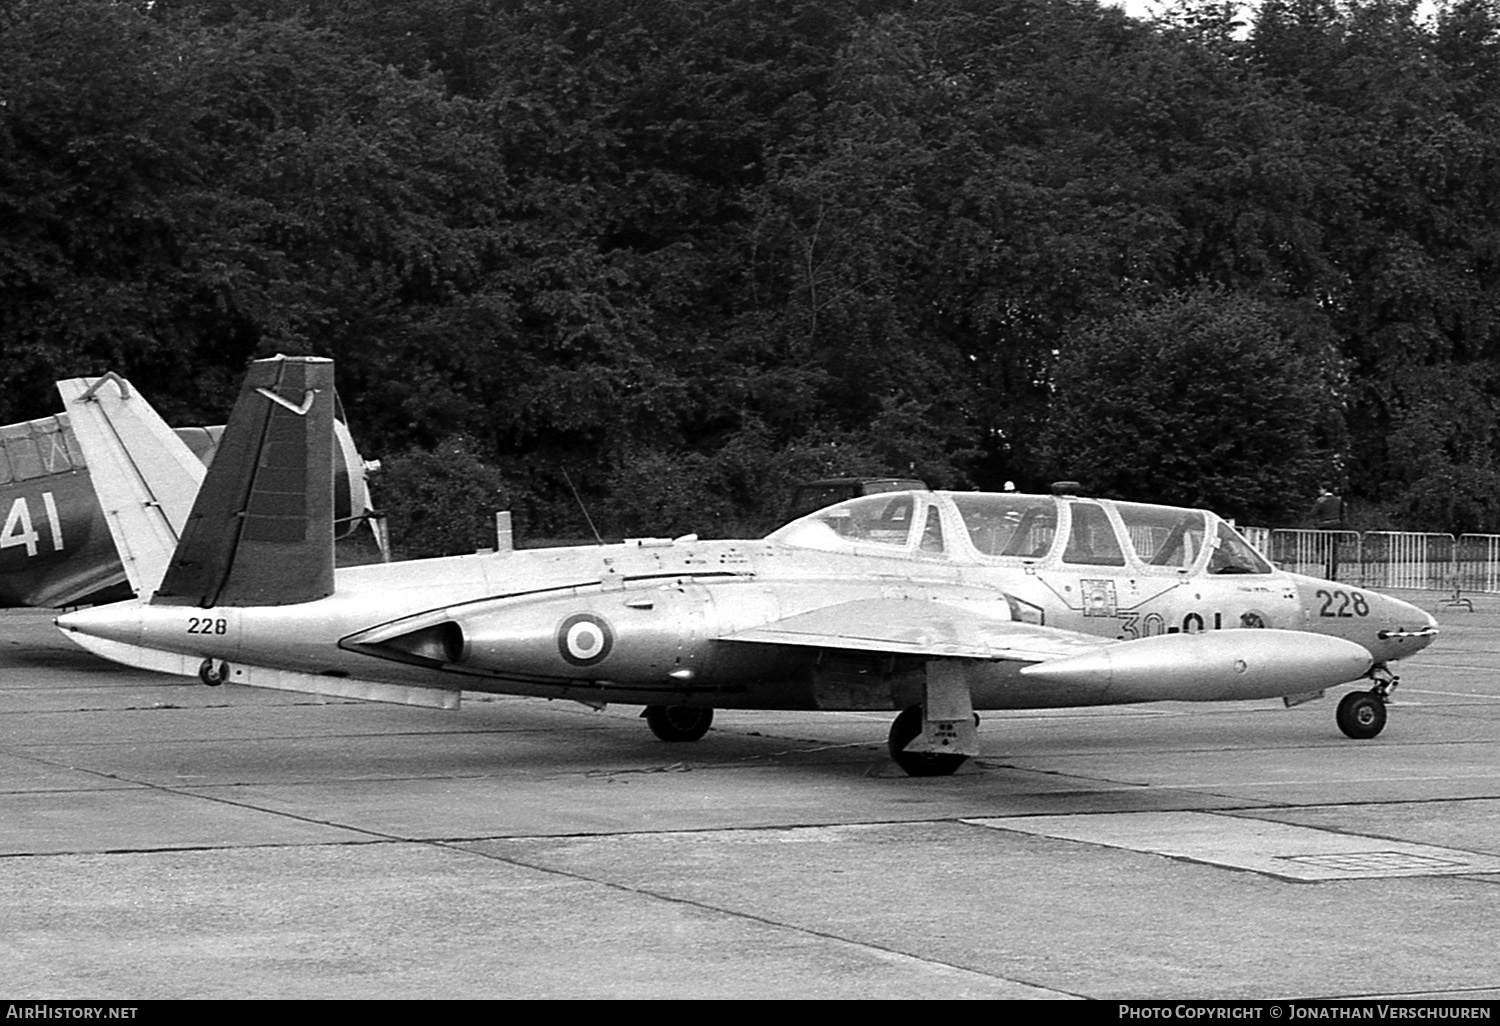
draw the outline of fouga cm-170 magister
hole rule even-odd
[[[1337,684],[1368,681],[1340,702],[1337,722],[1350,737],[1374,737],[1385,723],[1391,663],[1426,647],[1437,632],[1430,615],[1393,597],[1274,570],[1226,522],[1206,511],[1063,496],[919,491],[862,496],[802,517],[761,540],[635,539],[619,544],[495,552],[334,570],[332,529],[333,365],[324,359],[279,357],[254,363],[190,515],[175,518],[158,496],[180,486],[172,434],[136,393],[79,378],[59,384],[138,598],[67,614],[56,622],[79,645],[129,665],[236,683],[451,708],[464,690],[642,706],[653,733],[667,741],[695,741],[707,731],[714,709],[895,710],[888,746],[895,762],[912,775],[946,775],[977,751],[976,711],[1137,703],[1309,697]]]

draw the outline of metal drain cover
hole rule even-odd
[[[1283,860],[1334,871],[1342,871],[1362,875],[1382,875],[1388,871],[1407,872],[1474,870],[1474,864],[1468,859],[1443,858],[1403,851],[1364,851],[1309,855],[1277,856]]]

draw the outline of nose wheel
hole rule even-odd
[[[1377,736],[1384,728],[1387,718],[1386,704],[1384,698],[1373,691],[1356,691],[1345,696],[1337,706],[1336,717],[1339,728],[1350,738],[1363,740]]]
[[[1371,675],[1378,681],[1372,689],[1348,693],[1339,703],[1336,712],[1336,720],[1343,733],[1350,738],[1363,740],[1375,737],[1384,729],[1387,719],[1387,705],[1390,695],[1400,680],[1382,666],[1374,669]]]

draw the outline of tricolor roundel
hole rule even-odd
[[[576,666],[591,666],[603,660],[611,650],[614,638],[612,629],[604,619],[588,612],[570,615],[562,621],[557,630],[557,641],[560,654],[565,661]]]

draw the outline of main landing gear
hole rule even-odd
[[[891,759],[907,774],[914,777],[930,777],[953,775],[967,760],[969,755],[934,752],[906,752],[907,746],[923,733],[924,721],[922,705],[914,705],[901,712],[892,724],[888,739],[888,748]],[[975,713],[974,724],[978,727],[979,717]]]
[[[228,663],[207,658],[201,664],[198,671],[199,678],[203,684],[212,687],[220,686],[229,679],[231,671]]]
[[[1373,738],[1383,730],[1387,720],[1387,704],[1392,693],[1399,683],[1399,679],[1382,665],[1372,669],[1371,676],[1376,682],[1374,687],[1366,691],[1349,692],[1339,703],[1336,712],[1336,720],[1340,728],[1348,737],[1361,740]]]
[[[656,737],[665,742],[690,742],[700,740],[710,728],[713,717],[713,709],[663,706],[647,706],[641,714]]]

